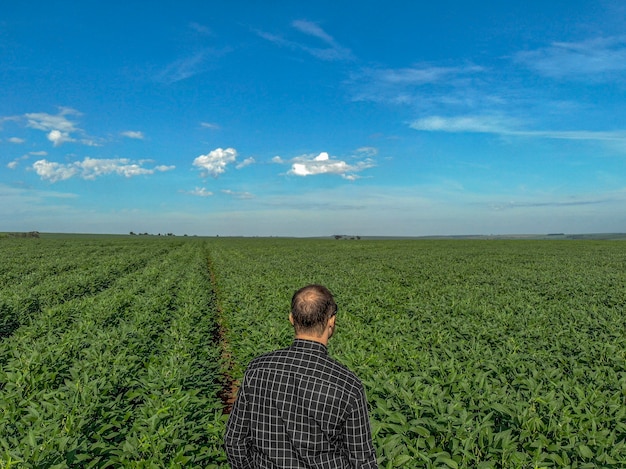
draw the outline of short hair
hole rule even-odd
[[[337,306],[329,289],[321,285],[316,284],[312,284],[301,288],[294,293],[291,304],[291,312],[293,319],[296,332],[306,332],[321,336],[323,333],[329,318],[336,314],[337,310]]]

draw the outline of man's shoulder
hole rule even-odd
[[[331,376],[333,380],[338,380],[342,382],[349,388],[362,387],[362,383],[356,374],[348,367],[326,353],[316,353],[312,354],[305,350],[294,348],[290,347],[279,349],[265,353],[255,358],[249,363],[247,371],[252,372],[256,370],[265,369],[287,368],[293,371],[305,371],[312,376]]]
[[[248,370],[252,370],[256,368],[261,368],[268,365],[284,362],[288,360],[290,355],[289,348],[281,348],[264,353],[254,358],[249,362],[248,366]]]
[[[269,351],[257,356],[250,361],[250,365],[256,364],[258,363],[262,363],[266,361],[270,361],[277,357],[281,357],[286,355],[289,349],[287,348],[282,348],[270,351]]]

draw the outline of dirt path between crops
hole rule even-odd
[[[215,300],[216,313],[217,319],[217,326],[214,332],[214,341],[220,345],[221,349],[221,355],[225,368],[221,383],[222,387],[218,394],[222,401],[224,414],[230,414],[235,401],[239,385],[238,381],[233,378],[231,374],[233,367],[233,361],[226,335],[223,312],[219,298],[217,284],[211,258],[207,256],[208,269],[210,277],[211,286]]]

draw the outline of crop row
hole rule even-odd
[[[165,253],[166,246],[128,243],[105,243],[93,241],[77,243],[59,242],[52,240],[5,240],[0,245],[3,262],[0,277],[0,338],[8,336],[21,325],[36,317],[45,308],[53,307],[77,298],[82,299],[90,295],[95,295],[106,289],[120,277],[143,268],[151,259],[156,258]]]
[[[339,307],[337,334],[329,345],[330,353],[358,373],[364,382],[370,404],[374,438],[381,467],[520,468],[543,467],[623,467],[626,462],[626,323],[623,318],[626,301],[626,247],[620,242],[432,241],[337,242],[322,240],[219,240],[210,243],[230,345],[237,365],[234,374],[240,378],[246,363],[255,355],[290,343],[292,332],[287,321],[290,295],[300,286],[314,282],[326,284],[335,292]]]
[[[0,467],[219,467],[225,460],[221,442],[224,424],[220,397],[222,368],[221,350],[216,342],[216,307],[207,266],[207,256],[202,242],[151,244],[152,255],[144,256],[145,266],[128,270],[100,291],[84,296],[71,296],[62,302],[45,307],[33,318],[0,343]],[[128,250],[110,256],[123,264],[133,257]]]

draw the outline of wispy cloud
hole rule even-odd
[[[322,48],[316,47],[308,47],[304,46],[303,49],[313,55],[323,60],[328,60],[332,61],[337,60],[349,60],[353,59],[352,53],[349,49],[344,47],[337,43],[333,37],[327,33],[318,25],[316,23],[304,20],[297,20],[292,22],[292,27],[304,34],[311,36],[320,40],[328,46]]]
[[[205,36],[213,36],[213,34],[212,30],[208,27],[204,25],[195,22],[190,22],[189,27],[194,31],[200,35]]]
[[[464,116],[448,117],[432,116],[415,120],[408,125],[412,128],[419,131],[461,133],[488,133],[506,136],[533,137],[554,139],[600,141],[611,142],[621,142],[626,141],[626,130],[610,131],[566,130],[527,130],[519,127],[520,121],[502,116],[484,115],[468,115]]]
[[[20,144],[25,142],[26,141],[22,138],[14,137],[10,137],[12,138],[8,138],[7,140],[9,143]]]
[[[247,192],[235,191],[226,189],[221,191],[222,193],[233,197],[233,198],[245,200],[248,199],[253,199],[254,197],[253,193]]]
[[[100,142],[96,139],[85,136],[85,133],[72,118],[80,117],[83,114],[74,109],[67,107],[61,107],[58,114],[54,115],[46,113],[28,113],[24,115],[28,127],[47,132],[46,137],[55,147],[68,142],[78,142],[84,145],[93,146],[99,146]],[[76,134],[81,135],[80,139],[75,137]]]
[[[420,66],[395,69],[366,69],[362,73],[374,81],[381,83],[404,85],[419,85],[448,82],[453,78],[463,75],[484,72],[485,68],[475,65],[468,65],[470,66],[458,67]]]
[[[40,226],[39,221],[41,216],[45,216],[50,214],[50,201],[60,202],[78,198],[77,194],[72,193],[44,190],[39,190],[29,187],[10,186],[5,184],[0,183],[0,211],[0,218],[7,220],[17,221],[17,227],[21,221],[15,216],[19,214],[20,217],[31,215],[36,227]]]
[[[176,60],[168,65],[156,75],[156,81],[167,84],[171,84],[179,81],[184,80],[204,71],[205,61],[208,55],[207,51],[201,51],[194,54]]]
[[[316,23],[305,20],[296,20],[291,23],[292,28],[303,34],[321,42],[323,46],[306,44],[300,41],[294,41],[286,39],[281,36],[261,31],[256,31],[259,36],[281,47],[285,47],[290,49],[303,51],[321,60],[328,61],[342,61],[353,60],[354,57],[350,49],[341,45],[329,34]]]
[[[16,169],[19,165],[20,162],[28,159],[33,156],[41,157],[42,156],[47,156],[47,152],[45,151],[32,151],[17,158],[7,164],[7,168],[12,169]]]
[[[247,158],[237,165],[236,164],[236,169],[241,169],[255,163],[255,159],[252,157],[248,157],[250,158]]]
[[[133,139],[137,139],[141,140],[145,138],[143,132],[139,131],[132,131],[128,130],[130,131],[125,131],[121,133],[122,136]]]
[[[526,208],[549,208],[572,207],[594,205],[601,205],[611,201],[608,199],[592,199],[578,198],[574,200],[528,201],[517,202],[515,201],[511,201],[504,203],[494,203],[490,204],[491,208],[496,211],[517,209]]]
[[[135,162],[125,158],[101,159],[86,157],[81,161],[66,164],[49,161],[45,159],[34,162],[32,166],[35,171],[43,180],[47,180],[51,182],[56,182],[76,177],[88,180],[93,180],[99,177],[111,174],[121,175],[128,178],[141,175],[146,175],[173,170],[175,166],[169,166],[161,165],[151,168],[144,167],[145,161]]]
[[[13,122],[21,120],[19,116],[0,116],[0,130],[4,129],[3,128],[3,124],[6,122]]]
[[[600,79],[612,76],[617,73],[626,73],[626,36],[597,38],[579,42],[554,42],[548,47],[530,51],[523,51],[515,54],[515,60],[543,75],[555,78],[566,78],[574,80],[589,79]]]
[[[349,87],[353,101],[366,101],[406,105],[417,104],[421,106],[429,102],[435,102],[440,104],[461,103],[467,103],[475,92],[472,88],[478,86],[475,82],[477,78],[483,75],[486,69],[480,66],[471,64],[453,67],[444,67],[425,64],[399,68],[366,68],[353,72],[350,77],[345,83]],[[494,100],[484,93],[482,96]]]
[[[481,133],[492,133],[509,135],[516,132],[511,129],[507,119],[501,116],[483,115],[467,115],[453,117],[431,116],[424,118],[418,119],[410,123],[410,127],[416,130],[437,132],[458,132]]]
[[[213,130],[219,130],[220,128],[220,126],[216,124],[207,122],[201,122],[200,125],[201,127]]]
[[[155,81],[169,85],[192,77],[208,71],[213,65],[214,60],[219,58],[231,52],[232,48],[226,47],[219,49],[212,47],[204,47],[171,62],[167,65],[154,76]]]
[[[192,21],[184,33],[187,39],[191,41],[193,45],[190,45],[189,49],[160,69],[153,77],[155,81],[169,85],[192,77],[206,72],[212,68],[216,60],[232,51],[231,46],[217,47],[208,44],[208,39],[214,44],[216,39],[214,33],[209,27]],[[189,32],[192,33],[190,37]]]
[[[356,153],[362,156],[368,157],[372,157],[377,155],[378,153],[378,149],[374,147],[361,147],[356,150]]]
[[[53,115],[46,113],[29,113],[25,114],[27,121],[27,126],[33,128],[44,131],[50,131],[55,130],[67,133],[72,133],[80,130],[76,127],[76,123],[68,118],[68,116],[81,116],[81,113],[71,108],[65,107],[61,107],[57,115]]]
[[[221,149],[223,148],[218,148],[211,151],[207,154],[198,156],[193,162],[193,166],[199,167],[202,171],[202,177],[206,177],[210,175],[216,178],[221,174],[225,172],[227,165],[236,161],[237,155],[237,151],[233,148]]]

